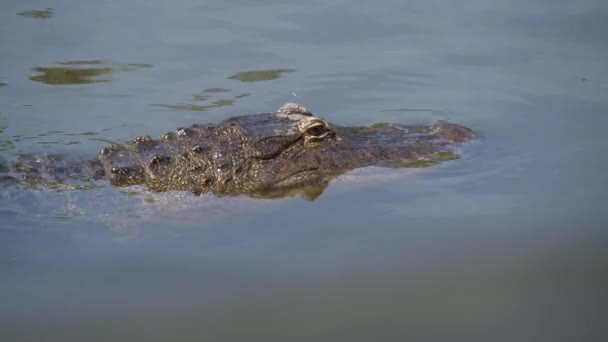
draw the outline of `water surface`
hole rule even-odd
[[[4,1],[0,7],[0,157],[10,159],[20,153],[64,153],[90,157],[105,144],[143,134],[155,135],[195,122],[212,122],[237,114],[274,110],[285,102],[299,102],[315,113],[343,126],[378,122],[427,123],[443,119],[475,128],[479,138],[463,147],[461,159],[425,169],[393,170],[370,168],[339,177],[317,200],[196,197],[177,193],[154,195],[139,189],[115,189],[102,182],[90,190],[2,189],[0,200],[0,338],[4,341],[204,341],[368,341],[419,340],[604,341],[608,279],[607,185],[608,65],[608,5],[601,1],[462,1],[456,6],[439,1],[312,1],[288,3],[276,1],[64,1]]]

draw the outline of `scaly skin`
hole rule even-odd
[[[77,176],[81,179],[97,179],[104,176],[114,185],[120,187],[142,184],[152,191],[182,190],[198,193],[210,192],[220,195],[246,194],[265,197],[282,196],[295,190],[317,196],[335,176],[353,169],[371,165],[392,167],[425,166],[444,159],[442,153],[449,153],[451,144],[470,140],[473,134],[469,128],[444,122],[428,126],[408,126],[393,124],[378,124],[367,127],[343,127],[330,124],[296,104],[285,104],[276,112],[233,117],[217,124],[196,125],[163,134],[157,139],[141,136],[126,144],[108,146],[101,150],[97,160],[81,163],[68,177]],[[13,169],[24,174],[39,174],[39,167],[44,164],[45,174],[56,173],[58,161],[48,160],[42,164],[38,158],[36,163],[17,163]],[[70,163],[61,161],[62,170],[76,167]]]

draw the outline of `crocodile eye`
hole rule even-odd
[[[329,129],[324,125],[320,123],[310,127],[306,130],[306,134],[312,137],[319,138],[326,136],[329,132]]]

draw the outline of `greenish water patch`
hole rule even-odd
[[[452,151],[441,151],[433,154],[431,156],[434,160],[441,161],[455,160],[460,158],[460,157],[456,152]]]
[[[55,132],[58,133],[62,133],[66,136],[93,136],[98,135],[98,133],[94,131],[85,131],[87,132],[77,133],[73,133]]]
[[[16,13],[18,15],[29,18],[42,19],[46,19],[52,17],[54,13],[52,12],[55,11],[51,8],[47,8],[43,10],[28,10]]]
[[[236,101],[231,99],[222,99],[214,101],[210,104],[206,105],[200,105],[184,103],[179,103],[174,105],[164,104],[151,104],[150,106],[168,109],[168,110],[189,111],[207,111],[211,109],[226,106],[233,105]]]
[[[232,99],[221,99],[213,102],[213,105],[217,107],[233,105],[236,101]]]
[[[207,104],[202,104],[185,102],[174,104],[150,104],[150,106],[165,109],[163,110],[184,111],[207,111],[215,108],[233,105],[239,99],[249,96],[251,94],[245,93],[241,93],[230,98],[216,99]],[[212,100],[215,94],[221,94],[230,92],[232,90],[225,88],[206,88],[200,93],[193,94],[191,100],[193,102],[202,102]]]
[[[277,79],[281,77],[283,73],[288,73],[295,72],[295,69],[273,69],[269,70],[259,70],[245,71],[239,72],[227,78],[238,80],[242,82],[254,82],[272,80]]]
[[[103,83],[108,82],[112,79],[107,78],[109,74],[115,71],[133,71],[145,67],[151,67],[152,65],[139,63],[117,64],[109,64],[102,60],[70,60],[72,61],[53,62],[54,65],[46,67],[36,67],[31,69],[38,74],[30,76],[31,80],[37,82],[53,85],[71,85],[80,84]]]
[[[111,81],[108,79],[95,79],[99,76],[110,73],[113,69],[109,68],[91,68],[81,69],[62,67],[37,67],[32,69],[40,74],[29,77],[31,80],[37,82],[54,85],[79,84],[100,83]]]
[[[375,131],[375,130],[392,127],[394,125],[390,123],[385,123],[379,122],[381,123],[375,123],[369,126],[369,128],[370,128]],[[362,127],[363,129],[366,127]]]
[[[219,93],[230,92],[231,90],[231,89],[215,87],[216,88],[207,88],[202,91],[204,93]]]
[[[131,197],[136,197],[141,195],[142,194],[138,191],[128,190],[124,191],[122,191],[126,196]]]
[[[212,95],[202,94],[193,94],[192,97],[192,101],[204,101],[209,99],[212,98]]]
[[[127,66],[135,68],[150,68],[154,66],[155,65],[144,63],[131,63],[127,64]]]

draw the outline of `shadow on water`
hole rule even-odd
[[[39,10],[28,10],[20,12],[16,14],[27,18],[42,19],[47,19],[53,16],[53,8],[45,8],[47,9]]]
[[[242,93],[235,95],[230,98],[214,99],[214,96],[231,92],[231,89],[219,87],[210,87],[198,93],[193,94],[189,102],[182,102],[174,104],[150,104],[150,106],[158,108],[159,110],[180,111],[207,111],[211,109],[233,105],[239,99],[249,96],[249,93]],[[270,69],[268,70],[254,70],[238,72],[228,77],[228,79],[249,83],[253,82],[275,80],[281,78],[283,73],[288,73],[295,72],[295,69]],[[200,103],[208,101],[207,103]]]
[[[38,74],[28,77],[33,81],[53,85],[71,85],[97,83],[102,83],[112,81],[108,77],[112,72],[121,71],[133,71],[142,68],[152,67],[152,65],[140,63],[116,64],[111,64],[101,60],[71,60],[73,61],[57,62],[52,63],[56,66],[40,67],[36,67],[32,69]],[[99,78],[102,76],[107,76],[104,78]]]

